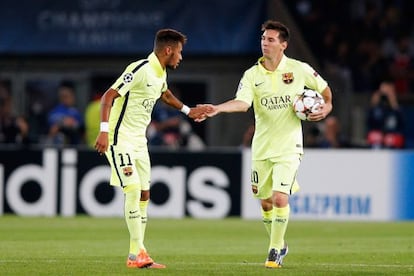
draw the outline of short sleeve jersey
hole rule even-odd
[[[111,109],[109,121],[109,143],[115,145],[121,144],[135,147],[141,147],[147,145],[146,130],[151,120],[151,115],[155,102],[160,98],[161,94],[167,90],[166,73],[155,54],[151,53],[147,58],[134,62],[127,66],[122,74],[110,88],[117,90],[121,97],[116,98]]]
[[[316,90],[321,93],[327,86],[327,82],[310,66],[306,63],[290,58],[283,56],[280,63],[275,71],[269,71],[262,66],[263,57],[259,59],[257,63],[245,72],[239,84],[238,90],[236,94],[236,100],[241,100],[253,106],[255,117],[256,126],[252,144],[252,160],[262,160],[294,153],[303,154],[303,138],[302,125],[300,120],[295,114],[292,107],[293,101],[296,95],[301,93],[305,87]]]

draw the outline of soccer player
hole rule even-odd
[[[316,121],[324,119],[332,110],[332,95],[331,90],[326,81],[308,64],[288,57],[284,53],[288,46],[289,38],[289,29],[280,22],[269,20],[262,25],[261,47],[262,54],[257,63],[245,72],[239,84],[235,98],[218,105],[209,105],[213,110],[205,115],[211,117],[223,112],[245,112],[253,105],[255,116],[255,131],[252,143],[252,169],[251,173],[252,191],[255,197],[261,199],[261,210],[264,224],[270,238],[267,260],[264,267],[271,268],[277,268],[282,266],[283,258],[288,254],[288,248],[285,237],[290,212],[289,201],[289,196],[299,189],[296,179],[296,175],[303,153],[303,135],[301,121],[292,110],[292,103],[296,94],[300,94],[305,87],[316,90],[322,94],[325,102],[318,111],[309,115],[309,120]],[[195,121],[201,121],[205,119],[204,115]]]
[[[150,177],[150,162],[147,144],[146,129],[150,122],[153,108],[155,103],[159,98],[167,104],[193,118],[200,117],[205,107],[190,108],[182,103],[168,88],[166,81],[167,77],[166,68],[176,69],[182,59],[182,52],[183,46],[186,42],[186,36],[176,30],[168,29],[161,29],[156,34],[153,51],[146,59],[139,60],[128,65],[122,74],[104,94],[101,99],[100,122],[100,132],[97,137],[95,145],[96,150],[101,154],[105,153],[111,167],[111,173],[110,184],[114,186],[120,186],[125,194],[124,213],[130,236],[129,254],[126,262],[127,267],[149,268],[165,268],[165,265],[155,263],[149,255],[144,245],[144,240],[147,218],[147,208],[149,199]]]

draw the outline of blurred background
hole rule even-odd
[[[13,1],[5,0],[0,3],[1,14],[0,67],[1,103],[5,102],[5,94],[13,98],[11,112],[27,121],[28,133],[24,143],[39,144],[51,142],[50,125],[47,121],[49,112],[59,103],[58,89],[61,84],[72,87],[75,98],[73,105],[83,115],[88,105],[102,94],[130,62],[146,57],[152,49],[153,37],[157,29],[167,27],[175,28],[188,35],[188,43],[183,51],[184,59],[178,70],[169,72],[169,82],[188,105],[204,102],[216,103],[232,98],[243,72],[255,62],[260,55],[260,24],[269,17],[287,23],[292,33],[292,39],[287,52],[289,56],[308,62],[327,79],[334,91],[334,120],[327,122],[337,126],[341,142],[338,146],[357,147],[372,146],[373,142],[367,140],[373,124],[369,119],[369,110],[372,106],[371,97],[383,81],[392,82],[398,103],[400,126],[395,126],[395,117],[388,124],[404,137],[404,142],[394,147],[414,148],[414,128],[409,119],[414,116],[413,5],[411,1],[394,0],[326,1],[299,0],[291,1],[266,0],[254,1],[185,1],[175,0],[167,1],[87,0],[65,1]],[[243,133],[248,130],[252,114],[222,115],[199,125],[189,122],[195,133],[206,146],[237,146],[243,143]],[[327,127],[323,124],[313,125],[305,124],[307,147],[327,146],[320,142]],[[87,144],[87,129],[81,129],[81,138],[69,143]]]
[[[333,91],[334,109],[330,117],[319,123],[304,122],[305,147],[319,149],[332,148],[354,150],[391,149],[400,152],[414,148],[414,62],[414,2],[401,0],[352,0],[348,1],[296,0],[250,0],[208,1],[162,0],[140,1],[116,0],[20,1],[2,0],[0,4],[0,141],[5,187],[10,184],[13,169],[22,164],[16,156],[40,148],[40,153],[24,162],[46,162],[46,148],[75,149],[75,157],[65,151],[60,152],[56,160],[65,166],[76,164],[73,160],[91,150],[99,124],[99,98],[130,62],[146,57],[152,50],[154,34],[160,28],[175,28],[188,36],[188,42],[184,48],[182,62],[177,70],[168,72],[169,85],[189,107],[202,102],[218,103],[233,98],[239,81],[244,71],[255,63],[261,55],[260,45],[261,25],[266,19],[275,19],[283,22],[291,29],[291,40],[286,55],[309,63],[327,80]],[[254,126],[252,113],[225,114],[198,124],[158,104],[154,111],[154,118],[148,130],[149,145],[157,163],[157,152],[170,149],[206,151],[214,149],[220,153],[249,147]],[[17,210],[5,199],[2,208],[6,211]],[[38,194],[28,201],[35,202],[42,197],[41,189],[35,188]],[[59,167],[55,177],[60,186],[62,173]],[[62,112],[71,116],[63,121],[57,119]],[[230,214],[237,214],[242,207],[236,207]],[[34,194],[31,187],[26,194]],[[395,172],[390,168],[387,176]],[[5,198],[9,190],[4,188]]]

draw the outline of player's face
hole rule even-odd
[[[183,47],[181,43],[179,43],[175,46],[171,46],[168,59],[167,60],[166,67],[170,69],[176,69],[182,59],[182,53]]]
[[[275,30],[265,30],[262,35],[261,41],[261,45],[263,56],[269,58],[275,57],[285,50],[287,46],[287,42],[281,42],[279,38],[279,32]]]

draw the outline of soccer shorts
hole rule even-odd
[[[109,150],[105,153],[111,167],[111,172],[110,185],[116,186],[120,186],[123,188],[130,185],[139,185],[139,190],[149,190],[150,186],[150,172],[151,168],[148,150],[146,147],[139,151],[133,149],[128,147],[117,145],[111,145]]]
[[[285,156],[263,160],[252,160],[252,172],[251,176],[252,188],[255,197],[261,199],[266,199],[271,198],[273,191],[277,191],[285,193],[289,195],[294,194],[299,188],[297,181],[296,176],[301,160],[301,154],[294,154]]]

